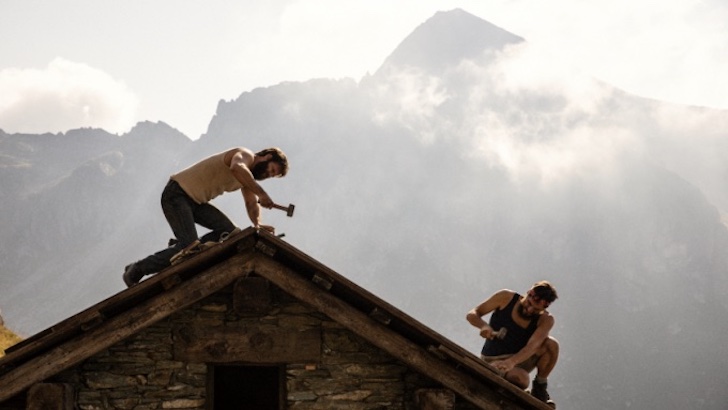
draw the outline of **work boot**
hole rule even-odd
[[[547,391],[547,382],[539,382],[534,379],[532,383],[531,395],[536,398],[544,402],[553,408],[556,408],[555,402],[550,399],[550,395]]]
[[[242,231],[239,227],[235,227],[231,232],[223,232],[220,237],[220,240],[218,241],[222,242],[226,240],[231,237],[236,235]]]
[[[125,267],[125,270],[123,274],[123,279],[127,287],[131,287],[139,283],[144,275],[140,270],[136,264],[137,263],[131,263]]]

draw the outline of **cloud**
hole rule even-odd
[[[614,161],[625,151],[639,151],[642,145],[632,130],[605,120],[604,104],[612,98],[614,89],[596,81],[567,61],[554,57],[549,49],[527,44],[518,44],[498,53],[492,63],[485,65],[467,62],[458,67],[458,74],[474,79],[477,86],[468,90],[469,95],[466,120],[469,124],[465,131],[473,136],[473,156],[483,156],[492,164],[505,168],[514,180],[532,179],[548,184],[590,173],[603,173],[606,177],[613,169]]]
[[[0,71],[0,128],[7,132],[31,133],[64,132],[70,129],[82,127],[102,128],[111,132],[125,132],[134,125],[139,99],[125,84],[102,71],[84,64],[72,62],[61,58],[55,58],[44,70],[10,68]]]
[[[517,126],[505,122],[496,115],[486,118],[475,131],[477,139],[474,145],[473,157],[481,156],[490,163],[507,170],[512,181],[519,183],[536,182],[543,188],[548,187],[588,175],[592,178],[610,179],[618,168],[618,162],[630,148],[641,150],[641,145],[634,133],[627,129],[615,128],[593,128],[589,126],[582,126],[571,129],[564,129],[556,140],[524,141],[513,137],[520,132]]]
[[[394,70],[387,74],[388,81],[380,83],[373,91],[375,97],[379,102],[373,120],[378,125],[397,123],[405,128],[412,130],[423,144],[432,144],[436,138],[435,130],[437,114],[437,109],[450,98],[440,79],[415,68],[407,67]]]
[[[429,145],[439,142],[456,147],[462,156],[486,162],[489,166],[504,169],[514,182],[537,184],[544,187],[589,175],[609,179],[617,169],[625,154],[638,155],[644,150],[644,142],[629,125],[612,119],[608,106],[615,110],[615,89],[595,80],[565,60],[554,58],[549,49],[528,44],[519,44],[494,53],[488,52],[477,60],[465,60],[438,78],[416,69],[396,67],[387,73],[387,80],[374,89],[379,105],[374,121],[380,124],[395,124],[410,131],[422,144]]]

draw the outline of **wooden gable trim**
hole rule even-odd
[[[375,346],[385,351],[417,371],[435,380],[482,409],[515,409],[534,408],[528,403],[517,402],[507,395],[502,395],[491,386],[485,385],[479,380],[451,366],[445,361],[392,330],[377,320],[351,306],[311,281],[307,280],[282,264],[267,258],[255,258],[253,265],[254,272],[267,279],[280,288],[300,300],[309,304]]]
[[[31,358],[18,367],[0,375],[0,403],[12,397],[33,385],[75,365],[87,358],[125,339],[147,327],[231,284],[238,278],[248,274],[251,270],[250,262],[253,256],[252,252],[245,252],[234,256],[149,299],[141,301],[123,313],[103,321],[80,335]]]

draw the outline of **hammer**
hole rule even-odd
[[[496,338],[502,340],[506,337],[507,332],[507,328],[503,327],[501,327],[497,332],[493,332],[492,335],[494,339]]]
[[[288,208],[274,203],[272,206],[274,208],[286,211],[286,215],[289,217],[292,217],[294,212],[295,206],[294,204],[289,204]]]

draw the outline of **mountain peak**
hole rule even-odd
[[[524,39],[490,23],[461,9],[456,9],[449,11],[440,11],[419,26],[407,37],[400,44],[386,60],[377,73],[378,74],[390,67],[399,67],[408,66],[421,68],[433,72],[437,72],[448,66],[457,65],[462,59],[475,58],[485,51],[500,49],[507,45],[522,42]]]

